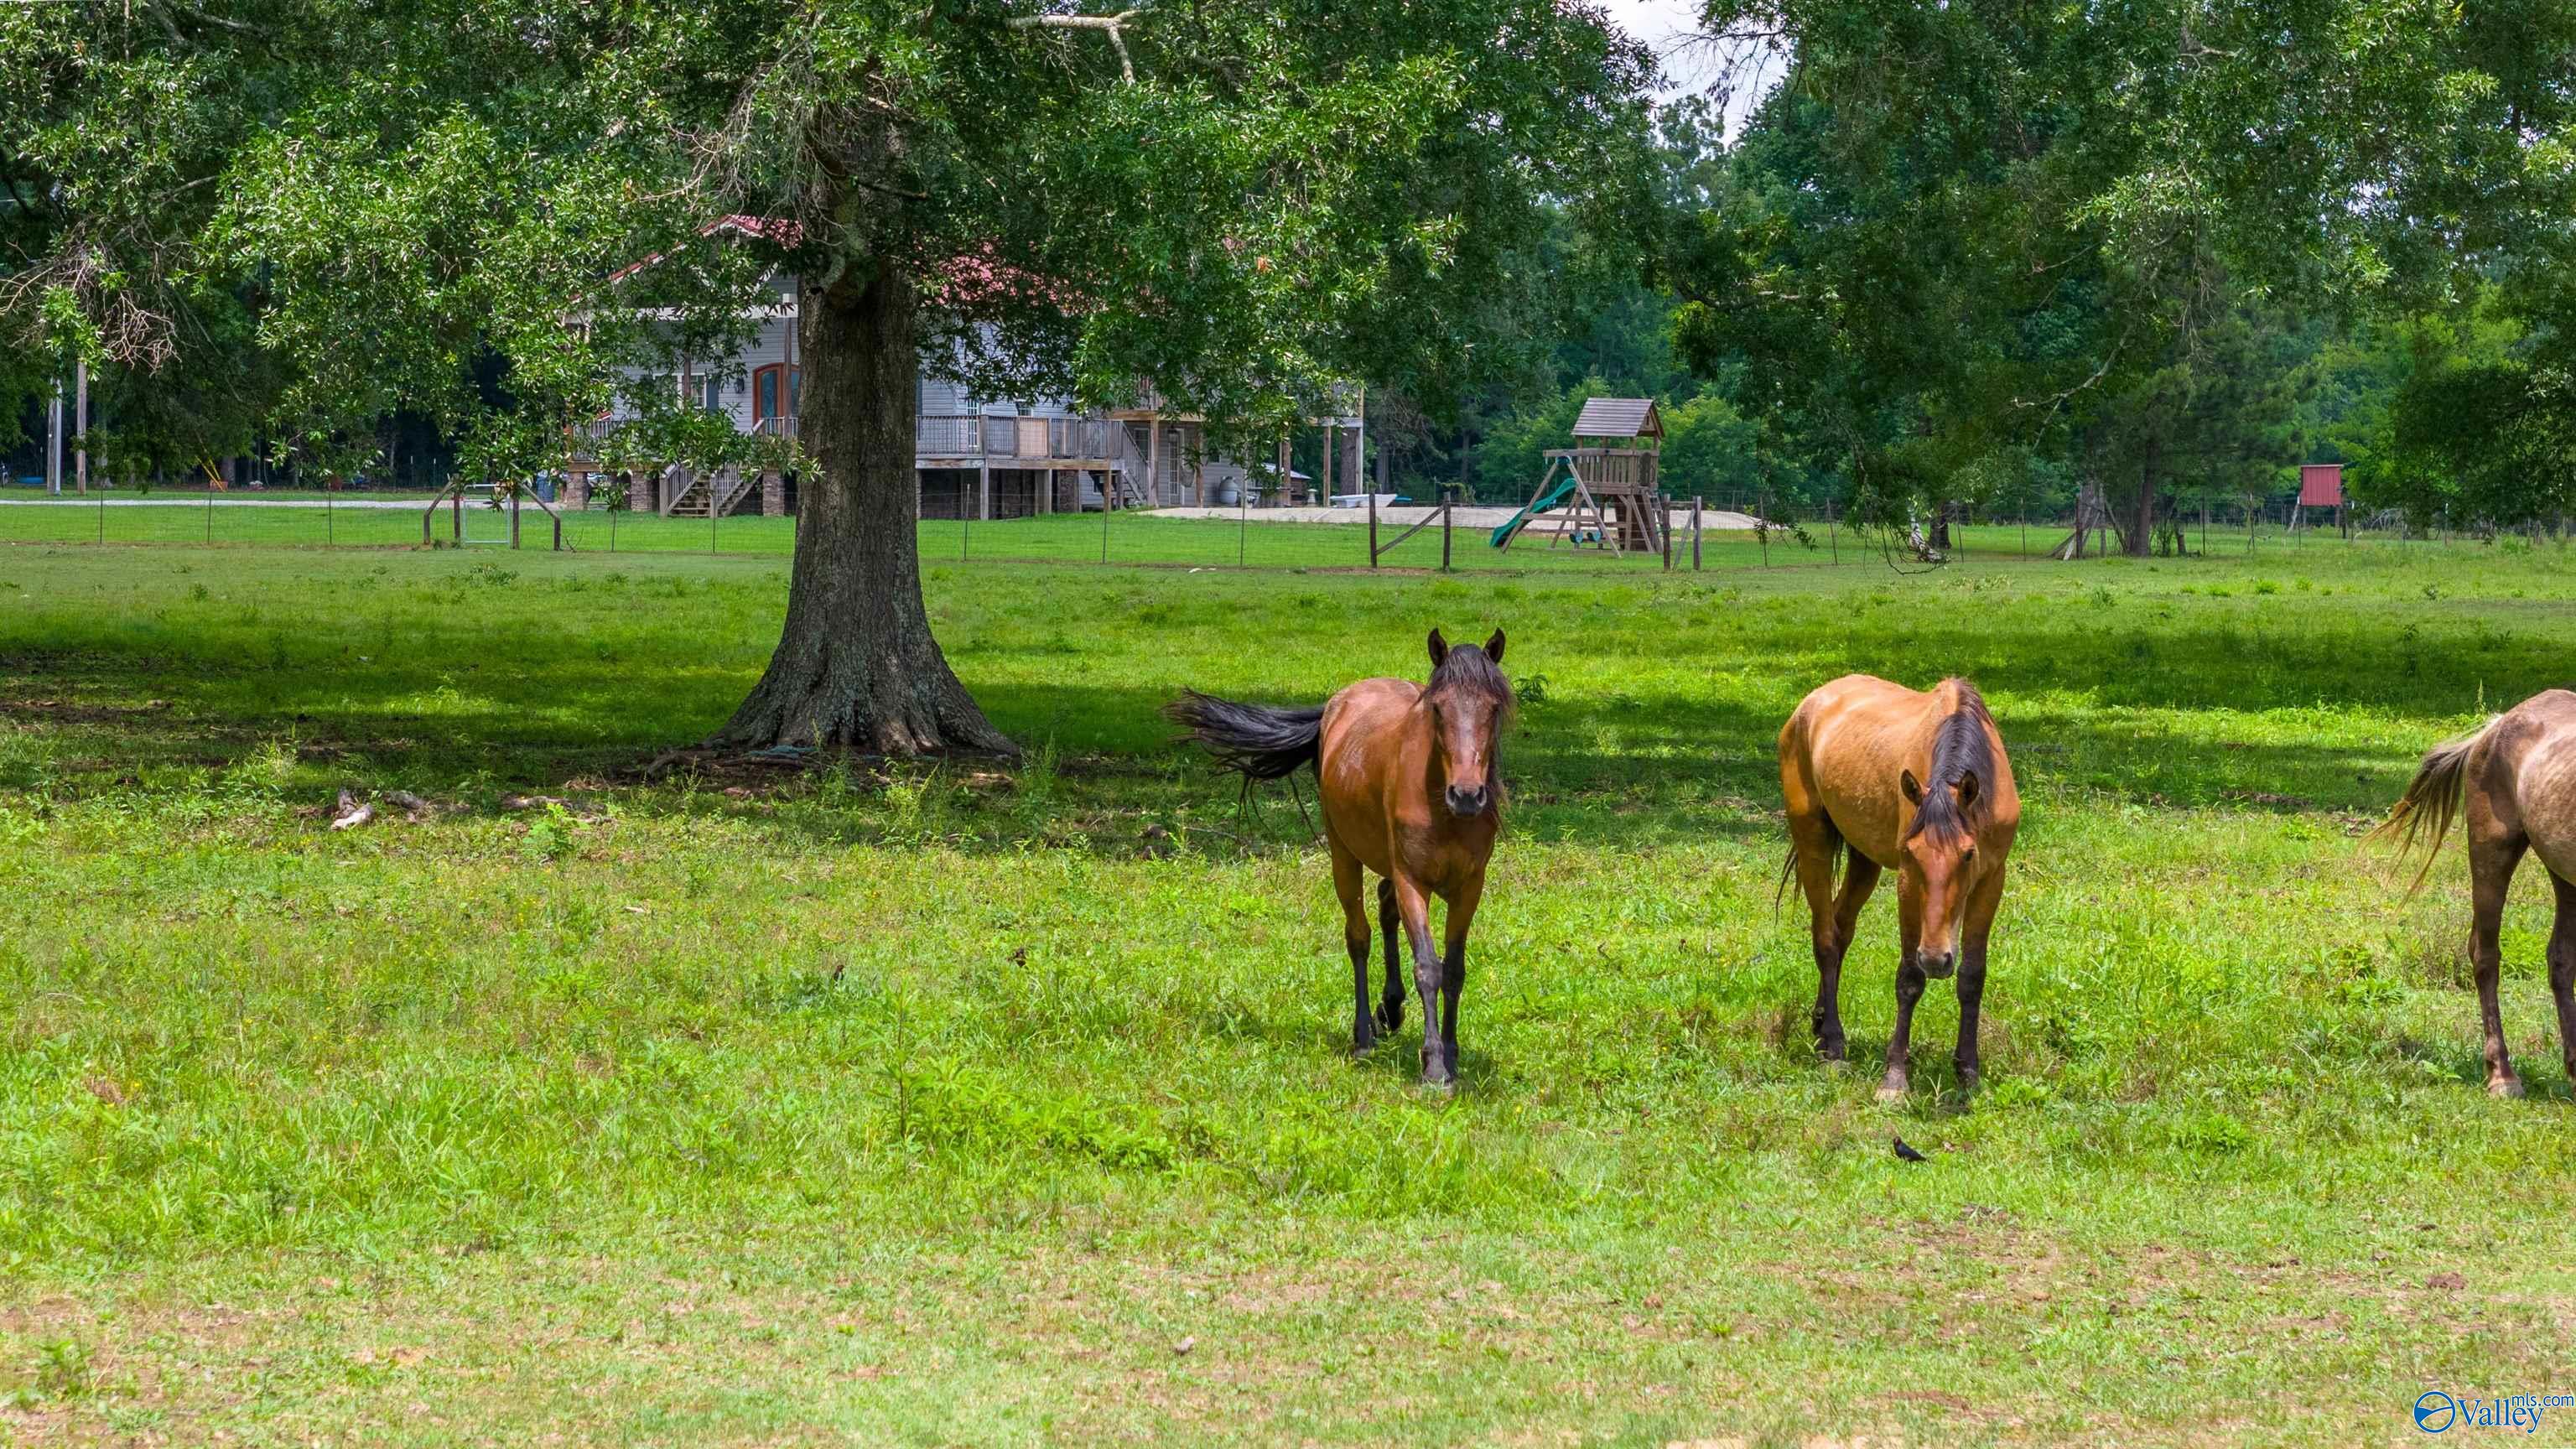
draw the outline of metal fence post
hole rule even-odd
[[[1695,495],[1693,500],[1691,514],[1691,565],[1694,572],[1702,570],[1702,521],[1704,497]]]
[[[1109,532],[1114,500],[1114,480],[1108,475],[1104,474],[1102,489],[1103,497],[1103,526],[1100,561],[1105,565],[1109,560],[1110,541]]]
[[[1239,521],[1238,568],[1246,566],[1248,555],[1248,512],[1249,504],[1248,495],[1239,489],[1238,494]],[[1247,474],[1246,485],[1250,482]]]
[[[1834,502],[1829,496],[1826,502],[1829,530],[1829,545],[1831,552],[1833,566],[1839,566],[1838,525],[1834,508]]]
[[[205,543],[211,545],[211,529],[214,512],[214,491],[210,483],[207,490],[207,507],[205,517]]]
[[[98,501],[97,530],[99,543],[104,544],[104,515],[105,500],[102,496]]]
[[[1442,569],[1444,573],[1451,571],[1452,563],[1452,533],[1457,493],[1456,487],[1443,485],[1442,494]]]
[[[1367,494],[1369,567],[1373,570],[1377,568],[1379,562],[1376,494],[1372,486],[1364,484],[1372,489]]]
[[[331,496],[326,492],[325,501],[326,537],[326,547],[336,546],[335,520]]]

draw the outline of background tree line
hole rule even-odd
[[[913,378],[925,355],[1003,397],[1043,388],[1107,405],[1157,393],[1209,417],[1218,439],[1261,440],[1364,380],[1384,469],[1408,493],[1458,481],[1491,500],[1523,497],[1586,393],[1650,394],[1666,403],[1672,487],[1930,531],[1965,511],[2099,513],[2133,554],[2174,546],[2193,511],[2280,496],[2298,460],[2344,458],[2361,504],[2467,527],[2560,527],[2576,483],[2576,11],[2561,0],[2134,0],[2073,8],[2018,0],[1708,0],[1704,42],[1737,60],[1719,94],[1656,108],[1654,59],[1595,10],[1554,0],[1234,0],[1110,10],[1048,0],[833,0],[798,8],[740,0],[71,0],[0,8],[0,447],[24,450],[37,405],[77,357],[91,369],[103,424],[92,447],[120,474],[181,473],[237,452],[324,472],[384,471],[409,445],[500,480],[556,464],[620,388],[680,355],[722,356],[772,268],[799,278],[806,482],[781,649],[722,741],[1004,749],[930,638],[910,530]],[[674,449],[731,446],[668,397],[638,423]],[[731,214],[784,223],[717,243],[703,229]]]

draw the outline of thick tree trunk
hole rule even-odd
[[[2137,493],[2130,510],[2130,517],[2119,530],[2125,553],[2133,557],[2145,558],[2151,555],[2155,520],[2156,468],[2156,450],[2151,446],[2146,460],[2140,468]]]
[[[818,467],[800,483],[798,527],[783,636],[764,677],[711,744],[750,748],[779,744],[843,746],[873,753],[911,755],[956,749],[1014,753],[954,676],[930,630],[920,591],[916,528],[918,497],[914,468],[917,301],[910,279],[893,263],[861,262],[833,287],[805,289],[800,305],[799,341],[804,363],[799,432]]]

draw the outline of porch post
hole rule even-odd
[[[1162,502],[1161,488],[1160,447],[1162,432],[1158,413],[1151,413],[1147,420],[1148,433],[1146,456],[1146,487],[1151,506],[1159,506]]]

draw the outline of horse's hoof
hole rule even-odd
[[[2488,1095],[2501,1099],[2521,1098],[2524,1094],[2523,1083],[2516,1077],[2507,1076],[2490,1080],[2487,1086]]]
[[[1401,1028],[1402,1014],[1401,1007],[1381,1004],[1375,1012],[1374,1019],[1380,1028],[1390,1034]]]
[[[1829,1073],[1839,1075],[1849,1072],[1849,1062],[1842,1055],[1826,1055],[1821,1060],[1821,1066]]]
[[[1883,1083],[1877,1090],[1875,1096],[1877,1102],[1882,1105],[1890,1105],[1902,1103],[1908,1098],[1910,1089],[1908,1083],[1891,1080]]]
[[[1971,1069],[1960,1069],[1957,1074],[1957,1090],[1962,1097],[1973,1096],[1978,1089],[1980,1079],[1977,1072]]]

